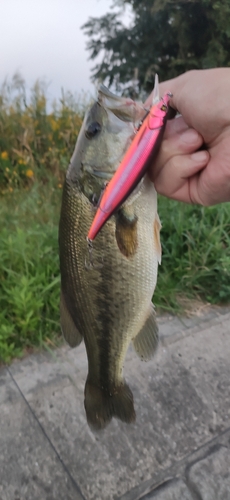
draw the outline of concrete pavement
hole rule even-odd
[[[156,357],[148,363],[141,362],[131,348],[128,353],[125,365],[125,377],[133,392],[137,417],[136,423],[129,426],[115,420],[103,431],[96,434],[91,431],[86,422],[83,401],[83,393],[87,370],[87,363],[84,345],[72,350],[65,346],[52,353],[44,353],[30,356],[22,361],[16,361],[9,367],[0,367],[0,500],[151,500],[230,500],[230,308],[212,308],[206,307],[190,318],[163,316],[159,318],[161,341]]]

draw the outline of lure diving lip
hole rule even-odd
[[[158,103],[152,106],[147,114],[113,177],[106,187],[101,197],[97,211],[87,236],[87,241],[93,241],[101,229],[107,221],[119,208],[125,201],[135,188],[142,178],[151,162],[155,159],[162,141],[166,123],[171,111],[169,104],[169,100],[173,95],[168,91]]]

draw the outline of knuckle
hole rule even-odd
[[[184,158],[179,155],[175,155],[171,157],[169,161],[170,161],[170,168],[175,169],[181,166],[182,163],[183,165],[184,159]]]

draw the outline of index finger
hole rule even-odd
[[[179,116],[167,122],[164,134],[164,138],[168,139],[167,138],[171,137],[176,134],[180,134],[187,130],[189,128],[184,119],[182,116]]]

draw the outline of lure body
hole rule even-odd
[[[157,104],[152,106],[148,114],[141,125],[130,146],[113,177],[106,187],[101,197],[98,209],[88,234],[88,240],[94,240],[98,233],[106,222],[119,208],[133,191],[144,175],[148,167],[157,155],[162,139],[169,112],[169,107],[168,105],[171,94],[167,93]]]

